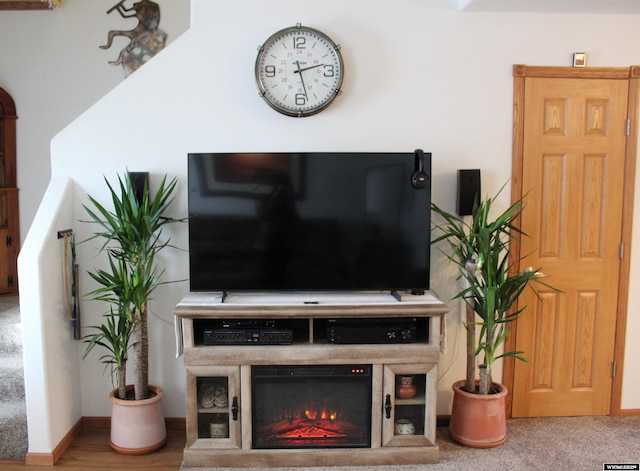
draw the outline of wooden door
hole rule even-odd
[[[18,190],[16,180],[16,110],[12,97],[0,87],[0,294],[10,294],[18,292],[17,268],[17,258],[19,250],[19,241]]]
[[[547,275],[544,280],[562,292],[539,288],[539,298],[530,292],[520,300],[528,305],[527,311],[518,319],[515,331],[515,349],[524,352],[530,363],[515,362],[513,366],[512,417],[608,415],[611,407],[623,234],[623,204],[625,200],[625,182],[629,77],[615,69],[612,77],[590,76],[583,78],[573,69],[565,70],[570,77],[563,77],[556,68],[540,68],[551,72],[524,77],[523,142],[518,178],[521,194],[527,195],[520,228],[531,237],[524,237],[519,248],[522,255],[529,254],[519,268],[535,267]]]

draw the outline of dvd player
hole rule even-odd
[[[249,344],[264,345],[287,345],[293,343],[293,329],[282,326],[277,320],[248,319],[248,320],[223,320],[220,325],[214,328],[207,328],[203,330],[203,341],[204,345],[245,345]]]
[[[205,345],[244,345],[249,344],[272,345],[286,345],[293,343],[293,332],[290,330],[279,330],[275,329],[269,330],[245,330],[223,329],[209,329],[203,331],[203,341]]]

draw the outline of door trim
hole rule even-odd
[[[638,120],[640,93],[640,66],[608,68],[600,67],[586,68],[531,66],[518,64],[513,66],[514,86],[513,115],[512,170],[512,184],[511,188],[512,202],[518,201],[523,196],[522,178],[523,166],[525,78],[537,77],[546,78],[611,79],[629,79],[627,118],[631,121],[627,138],[625,153],[625,179],[624,186],[621,242],[625,245],[620,265],[620,278],[617,304],[614,358],[616,365],[616,373],[613,379],[610,409],[611,416],[629,415],[630,411],[621,410],[622,382],[624,370],[625,337],[626,333],[631,248],[635,178],[638,143]],[[515,361],[514,357],[507,357],[504,362],[503,383],[508,388],[507,402],[507,417],[511,417],[512,408]],[[511,331],[505,341],[505,350],[515,350],[517,322],[513,324]],[[511,260],[518,260],[520,255],[520,245],[512,243],[510,249]],[[514,270],[520,270],[520,266],[514,266]]]

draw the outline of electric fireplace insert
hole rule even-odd
[[[254,449],[304,448],[365,448],[371,446],[371,365],[311,365],[307,366],[252,366],[252,436]]]

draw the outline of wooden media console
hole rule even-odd
[[[422,295],[402,293],[399,300],[386,293],[254,293],[230,294],[224,298],[220,293],[189,293],[174,309],[179,320],[187,383],[185,467],[253,467],[379,465],[435,463],[439,461],[439,449],[436,443],[436,381],[441,339],[441,319],[449,309],[429,292]],[[261,396],[280,385],[283,389],[267,398]],[[400,381],[410,382],[401,392]],[[312,389],[319,397],[306,397]],[[265,385],[258,388],[258,376]],[[264,379],[265,373],[275,375]]]

